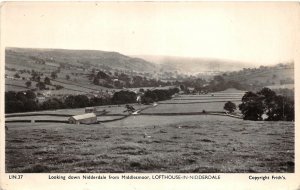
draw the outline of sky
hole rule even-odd
[[[4,47],[58,48],[67,49],[84,49],[114,51],[129,55],[159,55],[222,59],[246,62],[258,65],[292,61],[295,56],[296,35],[300,17],[299,10],[299,4],[295,2],[191,2],[150,2],[146,3],[140,2],[113,2],[67,3],[11,2],[4,5],[2,12],[3,20],[2,27]]]

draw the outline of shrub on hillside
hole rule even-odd
[[[236,106],[233,102],[229,101],[227,102],[226,102],[224,106],[224,110],[226,110],[230,113],[232,113],[236,110]]]

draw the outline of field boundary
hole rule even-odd
[[[31,119],[33,120],[19,120],[5,121],[5,123],[40,123],[44,122],[51,123],[69,123],[68,121],[54,120],[37,120]]]
[[[221,112],[220,113],[214,112],[209,113],[195,112],[192,112],[188,113],[142,113],[135,115],[137,116],[141,115],[142,116],[180,116],[199,115],[212,115],[225,116],[239,119],[243,119],[242,117],[235,115],[226,114]],[[65,123],[69,124],[69,122],[68,120],[64,121],[58,120],[38,120],[33,119],[29,120],[17,120],[5,121],[5,123],[46,123]],[[112,122],[125,119],[126,118],[131,116],[132,114],[128,115],[125,115],[124,117],[108,120],[98,121],[94,124],[98,124]]]
[[[142,115],[157,116],[175,116],[182,115],[180,116],[189,115],[216,115],[232,117],[240,119],[242,119],[242,117],[236,115],[228,114],[224,113],[226,112],[204,112],[206,113],[200,112],[186,112],[184,113],[142,113],[138,115]]]
[[[76,86],[79,87],[94,91],[99,91],[99,89],[87,87],[81,85],[75,84],[71,82],[69,83],[58,80],[52,79],[53,81],[64,84],[68,85],[72,85],[76,87]],[[99,85],[101,87],[105,89],[103,90],[108,90],[111,88],[107,88]],[[111,89],[113,89],[112,87]]]
[[[10,115],[6,115],[5,118],[18,117],[33,116],[50,116],[65,117],[70,117],[75,115],[77,114],[50,114],[44,113],[46,114],[38,113],[36,114],[18,114]],[[99,113],[99,115],[95,114],[98,116],[124,116],[127,114],[104,114],[100,115]]]
[[[194,98],[188,99],[189,98],[184,98],[180,99],[182,98],[175,98],[170,100],[218,100],[216,101],[220,100],[222,100],[226,101],[223,99],[234,100],[241,100],[241,98],[239,97],[235,98],[237,97],[232,98],[228,97],[213,97],[215,98],[205,99]]]
[[[136,114],[131,113],[127,114],[106,114],[96,115],[99,116],[123,116],[119,118],[118,118],[100,121],[97,121],[97,125],[98,124],[122,120],[133,115],[140,116],[138,115],[145,116],[179,116],[198,115],[215,115],[231,117],[239,119],[243,119],[241,116],[229,114],[225,112],[220,111],[220,112],[216,111],[212,112],[183,112],[175,113],[177,112],[163,113],[143,113],[141,112],[145,110],[154,107],[152,106],[148,106],[136,111],[138,113]],[[64,117],[70,117],[74,115],[75,114],[67,114],[45,113],[18,113],[16,114],[6,114],[4,118],[22,117],[35,116],[45,116]],[[45,120],[39,119],[25,119],[21,120],[8,120],[10,121],[5,120],[5,123],[19,123],[23,122],[28,123],[39,123],[43,122],[56,123],[69,123],[69,121],[67,120],[59,120],[43,119]],[[157,106],[164,104],[192,104],[192,102],[187,102],[189,103],[159,103]],[[198,102],[201,103],[212,103],[217,101],[209,101],[210,102]],[[219,102],[227,102],[225,101],[218,101]]]
[[[174,102],[161,102],[158,104],[193,104],[200,103],[198,104],[203,103],[208,103],[223,102],[227,102],[230,100],[223,101],[219,100],[221,101],[210,101],[196,102],[180,102],[182,103]],[[241,102],[241,100],[233,100],[230,102]]]
[[[9,115],[5,115],[5,118],[15,117],[19,117],[32,116],[51,116],[66,117],[70,117],[74,115],[70,114],[49,114],[38,113],[34,114],[19,114]]]

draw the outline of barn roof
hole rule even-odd
[[[97,116],[93,113],[86,113],[88,114],[77,115],[70,117],[73,118],[76,120],[80,120],[90,118],[95,117]]]

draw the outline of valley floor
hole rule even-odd
[[[27,123],[7,122],[21,119],[40,119],[67,120],[67,117],[33,116],[28,116],[7,117],[5,145],[6,172],[18,172],[33,173],[44,172],[75,173],[79,172],[83,173],[144,172],[150,173],[154,172],[175,173],[243,173],[294,172],[294,122],[245,121],[239,118],[228,117],[226,114],[222,116],[201,114],[203,110],[217,112],[224,112],[223,107],[225,102],[230,100],[238,104],[243,94],[239,93],[227,92],[227,94],[222,93],[211,95],[182,95],[167,101],[160,102],[155,105],[133,105],[137,109],[142,110],[141,114],[133,115],[116,121],[87,125],[76,125],[64,123]],[[84,108],[75,109],[39,112],[45,114],[84,114]],[[105,109],[111,114],[126,114],[124,106],[101,106],[99,110]],[[101,116],[97,119],[103,121],[116,116]],[[197,113],[192,116],[188,113]]]

